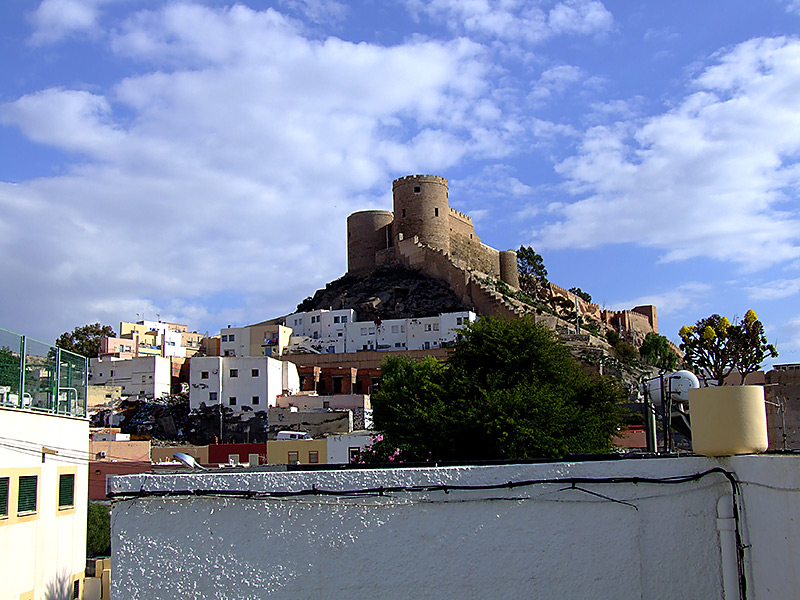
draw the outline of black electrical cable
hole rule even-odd
[[[117,492],[109,492],[107,495],[112,501],[147,498],[194,497],[222,497],[254,499],[301,497],[306,496],[326,496],[349,497],[382,496],[393,493],[412,493],[441,491],[447,493],[454,491],[473,491],[509,489],[547,484],[566,484],[573,486],[584,484],[657,484],[675,485],[697,481],[714,474],[722,474],[730,484],[732,493],[733,516],[735,527],[735,540],[737,548],[737,569],[740,600],[747,599],[747,583],[745,569],[745,546],[742,541],[739,505],[740,487],[733,473],[721,467],[714,467],[705,471],[686,475],[659,478],[630,476],[593,478],[589,477],[569,477],[546,479],[532,479],[493,484],[470,485],[436,484],[405,486],[382,486],[375,488],[365,488],[350,490],[327,490],[313,486],[309,489],[290,491],[221,490],[145,490]]]

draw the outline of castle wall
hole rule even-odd
[[[480,239],[475,232],[471,217],[451,207],[449,209],[450,212],[449,223],[451,238],[453,234],[465,236],[470,239],[475,239],[480,243]]]
[[[407,238],[418,236],[421,243],[437,250],[449,251],[450,210],[448,200],[448,184],[445,178],[432,175],[414,175],[396,179],[393,183],[393,199],[394,219],[392,229],[394,240],[400,236]]]
[[[498,251],[481,243],[476,236],[472,239],[462,235],[457,235],[451,234],[450,241],[450,259],[462,268],[488,274],[495,277],[499,276],[500,270],[500,259]]]
[[[369,272],[376,267],[376,253],[386,249],[392,242],[391,228],[393,220],[393,214],[389,211],[373,210],[355,212],[349,216],[347,220],[348,272],[356,274]]]

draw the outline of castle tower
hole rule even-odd
[[[396,179],[393,183],[393,199],[394,219],[392,231],[395,240],[400,233],[406,239],[418,236],[420,243],[449,253],[450,237],[449,233],[450,215],[448,195],[448,182],[444,177],[429,175],[412,175]]]
[[[513,250],[501,251],[499,253],[500,269],[500,279],[504,282],[516,288],[520,288],[519,279],[519,272],[518,268],[517,255],[516,251],[512,249]]]
[[[368,273],[376,268],[376,253],[387,248],[392,242],[392,227],[393,216],[391,212],[380,210],[367,210],[353,213],[349,215],[347,221],[348,273],[353,274]]]

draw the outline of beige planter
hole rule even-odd
[[[692,446],[695,453],[710,456],[721,456],[737,454],[749,454],[761,452],[768,448],[768,442],[764,390],[763,386],[748,385],[736,386],[707,387],[689,390],[689,410],[692,433]]]

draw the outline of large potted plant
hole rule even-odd
[[[694,370],[706,386],[689,391],[689,409],[692,433],[692,446],[695,453],[711,456],[754,453],[767,450],[768,444],[764,386],[746,385],[746,376],[758,370],[765,359],[778,356],[776,348],[767,342],[763,326],[753,310],[748,310],[743,320],[734,323],[716,314],[700,320],[694,326],[685,326],[680,330],[681,348],[685,352],[684,363]],[[741,379],[740,385],[723,385],[732,372],[737,372]]]

